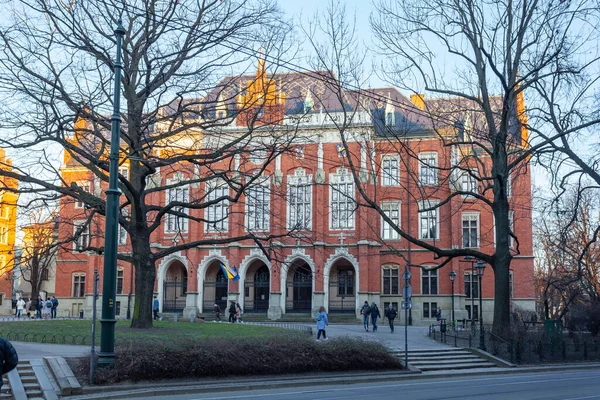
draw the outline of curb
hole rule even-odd
[[[196,384],[181,382],[169,384],[145,384],[144,389],[137,385],[94,387],[83,387],[83,396],[73,396],[68,398],[75,400],[102,398],[107,399],[121,399],[144,396],[149,397],[205,393],[230,392],[248,390],[261,390],[288,387],[323,386],[334,384],[347,384],[377,382],[396,380],[445,378],[467,376],[484,376],[499,374],[508,374],[542,372],[552,372],[570,370],[587,370],[591,368],[600,368],[600,363],[591,363],[587,364],[567,365],[554,365],[543,367],[529,367],[499,368],[494,370],[486,369],[471,371],[417,373],[409,371],[395,372],[355,372],[340,376],[315,376],[307,377],[299,376],[278,378],[268,382],[264,382],[273,376],[259,376],[254,379],[233,384],[229,381],[217,380],[200,384]]]

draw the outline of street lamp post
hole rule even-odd
[[[449,272],[449,276],[451,281],[452,291],[452,312],[451,316],[452,318],[452,322],[453,330],[456,325],[455,324],[455,320],[454,301],[454,285],[457,274],[456,273],[454,270],[451,270],[450,274]]]
[[[486,352],[485,343],[485,337],[483,327],[483,321],[482,298],[482,292],[483,294],[482,285],[482,279],[484,274],[485,266],[484,261],[478,260],[475,267],[479,280],[479,301],[480,323],[480,349]]]
[[[470,314],[471,324],[471,329],[473,333],[475,329],[475,318],[476,316],[474,310],[474,294],[473,292],[475,271],[474,268],[474,264],[476,263],[476,259],[471,256],[465,256],[463,260],[459,260],[459,262],[465,262],[471,264],[471,274],[469,284],[469,289],[471,300],[471,310]]]
[[[111,117],[111,138],[109,162],[109,187],[106,191],[105,236],[104,256],[103,287],[101,329],[101,344],[98,361],[98,367],[108,367],[114,365],[114,338],[116,321],[115,316],[116,281],[117,247],[118,233],[119,199],[121,193],[118,187],[118,165],[120,142],[120,104],[121,54],[122,41],[125,31],[120,18],[117,27],[114,32],[116,37],[117,51],[114,67],[114,90],[113,113]]]

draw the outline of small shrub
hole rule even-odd
[[[296,373],[326,371],[397,369],[401,367],[399,360],[391,355],[386,348],[380,343],[351,338],[343,338],[333,339],[326,342],[317,342],[312,338],[304,336],[292,337],[250,338],[237,340],[219,339],[163,341],[147,340],[123,343],[115,349],[115,368],[98,370],[95,376],[95,384],[129,381],[156,380],[215,376],[219,377],[230,376]],[[89,375],[89,357],[79,359],[71,365],[83,383]]]

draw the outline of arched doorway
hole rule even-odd
[[[220,261],[214,261],[207,269],[205,278],[203,284],[203,308],[204,312],[211,312],[215,303],[221,307],[222,312],[225,312],[227,307],[228,285],[227,279],[220,265]]]
[[[286,290],[286,312],[311,312],[313,287],[312,282],[312,272],[308,264],[303,261],[293,262],[288,271]]]
[[[244,284],[244,312],[267,312],[269,305],[270,283],[270,272],[267,266],[262,261],[258,260],[249,265]]]
[[[329,281],[329,298],[328,311],[331,313],[356,313],[356,272],[352,264],[347,260],[342,258],[335,262],[330,272]]]
[[[167,268],[165,279],[163,282],[163,304],[162,311],[169,313],[169,312],[178,313],[182,312],[186,306],[187,280],[187,271],[184,265],[179,261],[175,261]]]

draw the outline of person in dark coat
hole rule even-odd
[[[228,311],[229,315],[229,322],[231,323],[235,323],[236,307],[236,303],[233,301],[231,301]]]
[[[392,333],[394,332],[394,321],[397,316],[397,311],[394,309],[392,304],[390,303],[388,308],[385,312],[385,317],[388,318],[389,325]]]
[[[11,343],[7,340],[3,338],[0,338],[0,364],[2,367],[2,375],[6,374],[12,370],[17,367],[18,361],[18,356],[16,351]],[[2,387],[2,380],[0,376],[0,391]]]
[[[373,325],[373,332],[376,332],[378,328],[377,323],[377,318],[381,317],[378,307],[375,302],[372,302],[371,307],[371,313],[370,313],[372,325]]]
[[[36,318],[38,319],[42,319],[42,311],[44,304],[44,302],[40,296],[37,297],[36,306]]]

